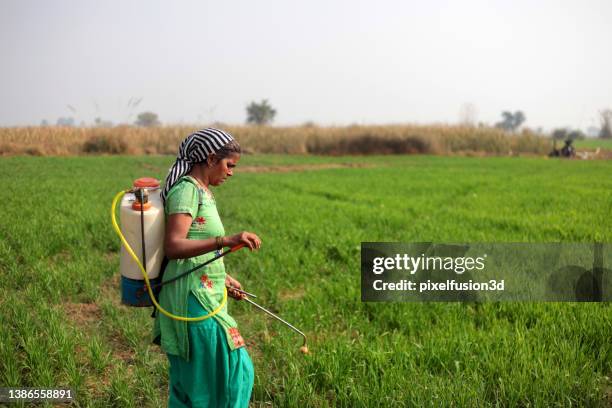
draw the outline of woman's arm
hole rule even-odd
[[[187,235],[192,222],[192,218],[190,214],[184,213],[171,214],[167,219],[164,246],[165,255],[170,259],[183,259],[192,257],[215,251],[217,248],[216,238],[212,238],[200,240],[187,239]],[[261,241],[257,235],[244,231],[236,235],[223,237],[223,247],[228,246],[232,247],[237,245],[243,243],[251,249],[258,249],[261,245]]]
[[[164,245],[165,255],[170,259],[182,259],[196,256],[216,250],[216,242],[215,238],[211,238],[202,240],[197,240],[187,239],[187,234],[192,223],[192,219],[191,215],[184,213],[171,214],[167,219]]]

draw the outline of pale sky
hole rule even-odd
[[[147,110],[157,112],[162,123],[202,123],[218,121],[230,124],[245,123],[245,106],[252,100],[268,99],[277,110],[276,125],[293,125],[311,121],[324,125],[409,123],[458,123],[462,106],[469,103],[476,107],[477,120],[492,124],[500,119],[501,110],[524,110],[528,126],[550,128],[569,126],[583,129],[598,124],[597,111],[612,107],[612,0],[522,0],[404,1],[261,1],[0,0],[0,126],[38,125],[44,118],[54,125],[58,117],[73,117],[90,125],[96,116],[117,123],[134,121],[137,113]],[[131,98],[143,98],[136,108],[127,107]]]

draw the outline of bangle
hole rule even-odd
[[[222,236],[218,236],[215,238],[216,242],[216,249],[219,250],[223,248],[223,238]]]

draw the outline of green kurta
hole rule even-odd
[[[160,305],[172,314],[180,316],[188,316],[188,303],[191,293],[208,314],[220,305],[223,298],[226,275],[222,258],[162,288],[159,300]],[[165,216],[178,213],[189,213],[193,220],[187,236],[188,239],[203,239],[226,235],[217,210],[215,200],[207,190],[200,189],[196,181],[190,176],[184,176],[169,190],[165,204]],[[188,323],[172,319],[158,312],[155,321],[153,335],[156,341],[161,334],[161,347],[168,354],[179,356],[188,362],[190,357],[188,329]],[[244,342],[237,328],[236,322],[228,313],[226,304],[222,310],[213,317],[223,329],[229,349],[233,350],[244,346]],[[213,252],[186,259],[169,260],[162,280],[168,280],[214,257],[218,252]]]

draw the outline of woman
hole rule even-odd
[[[230,134],[217,129],[209,128],[193,133],[181,143],[176,161],[169,171],[162,194],[166,215],[165,254],[170,260],[163,275],[165,281],[212,258],[224,248],[244,244],[252,250],[260,248],[261,241],[257,235],[246,231],[232,236],[226,236],[209,186],[219,186],[233,174],[233,170],[240,158],[240,147]],[[226,305],[221,311],[210,318],[197,322],[181,322],[157,313],[154,329],[154,337],[167,354],[170,363],[169,407],[247,407],[254,381],[253,366],[235,321],[228,313]],[[194,317],[209,314],[222,303],[225,286],[241,288],[240,283],[225,273],[224,263],[222,258],[164,287],[159,296],[160,305],[175,315]],[[243,295],[230,289],[228,295],[241,300]]]

